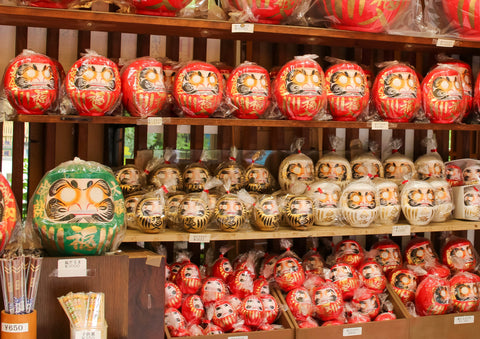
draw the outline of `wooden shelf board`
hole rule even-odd
[[[209,118],[191,118],[169,117],[155,117],[155,119],[150,121],[146,118],[142,118],[123,116],[99,116],[95,117],[85,116],[63,115],[19,115],[14,118],[15,121],[36,123],[83,123],[106,124],[143,125],[153,124],[168,125],[209,125],[220,126],[243,127],[278,127],[283,128],[287,127],[310,128],[361,128],[368,129],[372,128],[372,122],[348,121],[309,121],[287,120],[247,119]],[[420,123],[389,123],[388,129],[399,129],[403,130],[407,129],[418,130],[453,130],[480,131],[480,124],[442,124]]]
[[[297,238],[302,238],[310,236],[315,237],[362,235],[392,234],[393,226],[371,225],[370,227],[360,228],[348,226],[332,226],[328,227],[320,226],[315,226],[307,231],[299,231],[286,227],[281,227],[278,231],[272,232],[261,232],[250,229],[237,232],[225,232],[214,230],[201,233],[202,235],[209,234],[210,241],[227,240],[243,240],[266,239]],[[186,241],[188,242],[192,233],[181,232],[168,229],[161,233],[153,234],[148,234],[135,230],[128,229],[122,242],[167,242]],[[453,220],[442,223],[435,223],[425,226],[411,226],[411,233],[450,231],[475,230],[480,229],[480,222]],[[407,224],[398,224],[402,226]]]
[[[248,41],[265,41],[278,42],[293,41],[298,44],[322,45],[352,47],[367,47],[383,49],[397,49],[406,51],[432,49],[443,50],[443,46],[437,46],[438,37],[393,35],[350,31],[313,27],[259,24],[254,24],[254,33],[232,33],[232,23],[227,21],[197,19],[173,17],[165,17],[92,11],[88,10],[70,10],[0,5],[0,22],[4,25],[68,29],[84,31],[99,31],[162,35],[241,40]],[[480,42],[468,40],[454,40],[453,46],[445,49],[451,53],[456,49],[480,48]]]

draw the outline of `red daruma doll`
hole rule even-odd
[[[68,72],[66,78],[66,92],[72,103],[80,115],[93,116],[102,116],[113,111],[119,102],[121,91],[121,84],[120,77],[117,65],[111,60],[92,51],[87,51],[87,54],[75,62]]]
[[[33,52],[34,51],[25,50],[9,63],[5,71],[3,82],[4,87],[4,91],[9,102],[18,114],[40,115],[50,108],[57,100],[59,88],[59,74],[54,61],[45,55]]]
[[[260,117],[264,114],[270,103],[270,77],[268,71],[262,67],[250,62],[245,62],[235,68],[228,79],[226,87],[226,95],[237,108],[234,113],[237,118],[246,119],[256,119]]]
[[[157,115],[162,109],[165,103],[167,96],[163,78],[163,68],[162,63],[153,58],[139,58],[124,66],[121,71],[122,91],[122,102],[130,114],[137,117],[147,117]]]
[[[387,1],[365,0],[360,1],[344,0],[322,0],[320,2],[326,13],[326,19],[332,22],[333,28],[340,29],[378,33],[384,31],[387,27],[395,18],[400,11],[405,10],[408,1],[402,0],[391,0]]]
[[[285,64],[281,69],[275,79],[273,90],[273,95],[279,109],[284,116],[291,120],[312,120],[314,116],[324,110],[326,103],[325,78],[324,73],[321,67],[314,59],[317,55],[306,55],[304,56],[299,56]]]
[[[376,75],[372,90],[372,97],[376,110],[383,119],[390,122],[408,122],[414,118],[421,106],[421,89],[419,80],[415,71],[409,65],[396,62],[384,63],[385,67]]]
[[[329,58],[337,63],[328,68],[325,75],[327,99],[329,111],[335,120],[342,121],[355,121],[360,114],[364,111],[368,104],[370,92],[367,83],[367,78],[362,68],[358,65],[354,63]]]
[[[459,69],[451,65],[444,65],[440,64],[431,70],[422,81],[422,103],[425,114],[430,119],[432,123],[442,123],[447,124],[461,121],[466,109],[466,103],[464,99],[464,94],[461,76]]]
[[[183,113],[191,117],[206,118],[212,115],[221,103],[224,89],[224,84],[222,76],[216,67],[209,63],[197,61],[192,61],[183,66],[178,72],[174,81],[173,94],[178,106]]]

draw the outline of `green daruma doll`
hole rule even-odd
[[[49,254],[54,256],[95,255],[101,255],[119,245],[125,232],[125,211],[124,200],[121,189],[111,169],[98,163],[76,159],[61,164],[47,173],[40,182],[33,196],[30,213],[32,217],[33,226],[41,238],[42,244]]]

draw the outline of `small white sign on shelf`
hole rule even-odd
[[[232,30],[231,28],[232,33],[254,33],[254,24],[248,23],[243,23],[239,24],[232,24]]]
[[[470,316],[458,316],[454,317],[454,323],[455,325],[464,324],[470,324],[474,323],[474,316],[472,315]]]
[[[228,339],[248,339],[248,336],[230,336],[228,337],[226,338]]]
[[[87,258],[73,258],[71,259],[59,259],[57,265],[58,273],[58,277],[83,277],[87,276]]]
[[[147,125],[150,126],[162,126],[163,124],[163,118],[161,117],[148,117],[147,121]]]
[[[191,243],[209,243],[211,239],[211,235],[209,234],[191,234],[190,233],[188,242]]]
[[[84,330],[75,330],[74,334],[74,338],[77,339],[102,339],[102,334],[100,330],[94,330],[86,329]]]
[[[455,40],[445,39],[437,39],[436,44],[437,47],[444,47],[451,48],[455,46]]]
[[[371,129],[374,130],[388,130],[389,128],[389,122],[387,121],[373,121],[371,125]]]
[[[357,336],[362,335],[362,327],[355,327],[353,328],[344,328],[343,331],[343,335],[344,337],[349,336]]]
[[[394,225],[392,229],[392,236],[409,236],[411,233],[411,226],[409,225]]]

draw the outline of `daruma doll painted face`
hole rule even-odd
[[[420,108],[421,102],[421,88],[419,80],[415,71],[409,66],[405,64],[399,64],[395,63],[382,69],[375,78],[372,91],[372,98],[376,109],[383,119],[390,122],[408,122],[414,118]]]
[[[74,106],[80,115],[93,116],[102,116],[113,111],[118,103],[121,95],[121,81],[117,65],[108,58],[95,54],[88,54],[76,61],[70,69],[66,77],[66,91]]]
[[[262,67],[254,64],[242,64],[235,68],[228,79],[226,87],[226,94],[237,108],[234,113],[237,118],[248,119],[256,119],[260,117],[264,114],[270,103],[270,77],[268,71]]]
[[[176,75],[174,82],[173,95],[179,107],[183,113],[191,117],[206,118],[213,114],[220,104],[223,96],[224,86],[223,77],[215,66],[208,63],[196,61],[192,61],[181,68]]]
[[[422,103],[425,114],[430,119],[432,123],[452,123],[461,121],[466,109],[466,103],[464,97],[464,93],[461,75],[457,68],[451,66],[439,65],[429,72],[422,82]]]
[[[57,68],[53,60],[44,55],[32,52],[24,52],[11,61],[5,70],[4,81],[4,91],[9,102],[18,114],[25,114],[38,115],[42,114],[54,104],[58,97],[59,85],[59,76]]]
[[[93,162],[87,162],[77,159],[64,163],[49,171],[40,182],[33,197],[32,212],[33,224],[41,239],[42,244],[50,255],[100,255],[111,250],[113,245],[118,243],[120,237],[123,236],[125,224],[125,210],[123,194],[119,185],[110,169],[100,164]]]
[[[366,75],[363,70],[359,65],[347,62],[332,65],[325,73],[327,99],[329,111],[332,115],[334,120],[345,121],[355,121],[360,114],[361,114],[368,104],[370,92],[367,83]]]
[[[273,89],[273,94],[279,109],[284,116],[291,120],[312,120],[314,116],[323,110],[326,104],[325,78],[324,73],[320,65],[311,58],[305,57],[300,57],[286,63],[281,69],[276,77]]]
[[[163,109],[167,96],[163,76],[163,64],[153,58],[139,58],[123,68],[121,73],[122,89],[122,102],[132,116],[145,117],[154,116]]]

